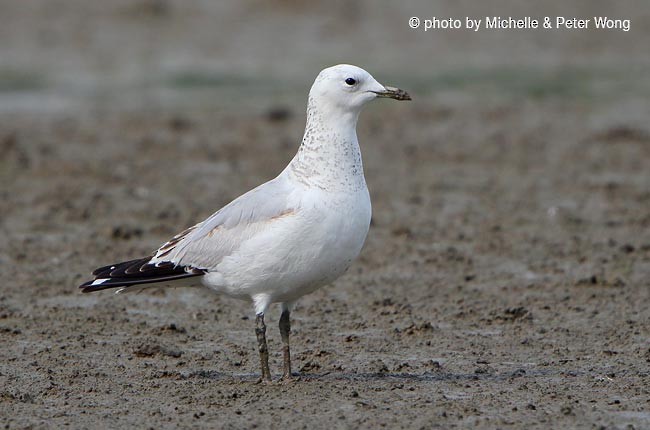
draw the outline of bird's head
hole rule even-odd
[[[401,100],[412,100],[407,92],[397,88],[382,85],[373,78],[367,71],[353,65],[341,64],[324,69],[320,72],[310,90],[310,97],[316,102],[323,105],[327,105],[350,112],[359,112],[366,103],[379,97]]]

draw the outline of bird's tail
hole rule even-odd
[[[169,261],[164,262],[150,263],[152,256],[143,258],[132,260],[98,268],[93,273],[94,279],[81,284],[79,287],[85,293],[93,292],[113,288],[128,288],[145,284],[162,282],[203,275],[206,271],[188,266],[181,266]]]

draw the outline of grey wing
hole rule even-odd
[[[242,195],[200,223],[180,233],[159,248],[152,259],[152,263],[172,262],[177,265],[185,265],[201,269],[209,270],[215,268],[223,258],[233,253],[245,241],[249,239],[259,230],[261,223],[294,212],[297,208],[290,207],[288,203],[291,190],[284,178],[278,177]]]

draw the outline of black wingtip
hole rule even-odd
[[[123,287],[129,287],[144,284],[175,280],[190,277],[203,275],[205,270],[184,266],[178,266],[172,262],[160,262],[156,264],[150,264],[151,256],[143,258],[132,260],[101,267],[93,271],[94,279],[83,283],[79,287],[83,293],[90,293],[107,289]]]
[[[88,281],[80,285],[78,288],[80,288],[82,293],[90,293],[107,289],[120,287],[119,286],[121,285],[109,284],[97,284],[93,285],[96,279],[94,280]]]

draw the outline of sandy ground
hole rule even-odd
[[[80,294],[76,288],[96,266],[147,254],[179,230],[198,221],[243,192],[277,174],[292,157],[302,135],[306,91],[320,66],[263,81],[252,66],[241,80],[212,81],[201,75],[144,88],[107,77],[114,92],[70,89],[57,59],[46,78],[0,72],[0,236],[0,423],[6,428],[186,427],[209,428],[557,428],[650,429],[650,115],[648,73],[643,57],[624,68],[616,59],[635,54],[635,46],[620,41],[603,56],[585,45],[583,63],[562,66],[566,47],[553,48],[551,68],[540,71],[533,61],[518,67],[449,69],[425,78],[409,69],[400,81],[398,63],[372,70],[377,78],[412,90],[413,103],[378,101],[362,114],[359,133],[373,205],[373,224],[361,257],[341,280],[301,300],[294,314],[292,346],[299,382],[260,386],[251,306],[201,290],[153,289],[137,295]],[[282,357],[277,322],[280,312],[274,308],[268,318],[272,372],[279,377]],[[2,47],[23,69],[21,53],[38,49],[16,37]],[[42,22],[47,13],[15,7],[10,16]],[[105,24],[132,28],[122,4]],[[80,54],[67,41],[57,50],[73,60]],[[93,69],[71,61],[79,76],[97,76]],[[158,14],[157,2],[142,2],[148,13]],[[135,38],[127,53],[152,40]]]

